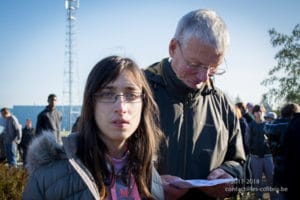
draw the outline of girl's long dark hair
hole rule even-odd
[[[108,149],[104,142],[101,139],[100,135],[102,134],[96,124],[95,117],[95,102],[93,97],[95,93],[103,88],[109,83],[117,79],[122,71],[130,72],[135,79],[137,85],[140,86],[144,95],[142,111],[140,123],[137,128],[134,134],[127,140],[129,155],[128,171],[132,173],[135,179],[141,198],[153,199],[150,190],[152,175],[153,160],[156,155],[159,143],[162,136],[159,126],[159,113],[158,108],[153,98],[151,90],[146,80],[142,71],[135,62],[128,58],[124,58],[117,56],[110,56],[100,61],[94,66],[89,75],[86,83],[81,114],[78,126],[78,149],[77,154],[86,167],[88,168],[93,176],[98,187],[101,199],[106,197],[108,193],[105,182],[110,176],[110,170],[107,163],[107,158],[106,156]]]

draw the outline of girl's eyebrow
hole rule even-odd
[[[112,86],[106,86],[102,88],[104,89],[111,90],[116,89],[116,87]]]
[[[137,91],[141,90],[141,88],[134,86],[130,86],[125,88],[124,87],[125,91]]]
[[[135,86],[128,86],[120,89],[123,91],[137,91],[141,90],[139,87]],[[117,87],[111,86],[106,86],[102,89],[105,90],[114,90],[114,91],[118,89]]]

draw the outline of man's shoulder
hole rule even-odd
[[[43,110],[38,113],[38,116],[41,116],[48,112],[48,110],[46,106]]]
[[[56,108],[52,111],[58,115],[62,115],[62,112]]]
[[[163,84],[163,69],[167,62],[168,62],[168,58],[164,58],[159,62],[157,62],[147,67],[147,68],[143,70],[146,77],[149,83],[152,85],[152,83],[156,83]]]
[[[19,125],[21,130],[21,125],[20,125],[18,120],[16,116],[15,115],[11,115],[9,119],[8,117],[8,123],[14,124],[12,125],[15,126],[17,125],[18,127]]]
[[[35,133],[35,129],[33,128],[28,128],[24,127],[23,129],[22,127],[22,133],[29,134]]]
[[[298,130],[300,127],[300,113],[295,113],[288,126],[291,127],[295,127],[293,128],[297,127]]]
[[[9,119],[14,121],[18,121],[17,117],[15,115],[11,115]]]
[[[144,70],[144,71],[148,77],[149,76],[160,75],[162,74],[162,70],[164,66],[168,61],[168,58],[163,58],[161,61],[153,63],[153,64],[149,66],[145,69]]]

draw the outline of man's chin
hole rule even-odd
[[[190,88],[195,90],[199,89],[203,86],[204,82],[197,83],[187,82],[186,81],[186,85]]]
[[[201,82],[199,83],[194,85],[194,89],[200,89],[203,85],[205,83]]]

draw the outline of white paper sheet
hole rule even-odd
[[[170,183],[171,184],[177,187],[182,188],[202,187],[213,186],[220,184],[228,183],[232,183],[236,181],[238,179],[234,178],[218,179],[211,180],[203,179],[196,179],[184,180],[179,178]]]

